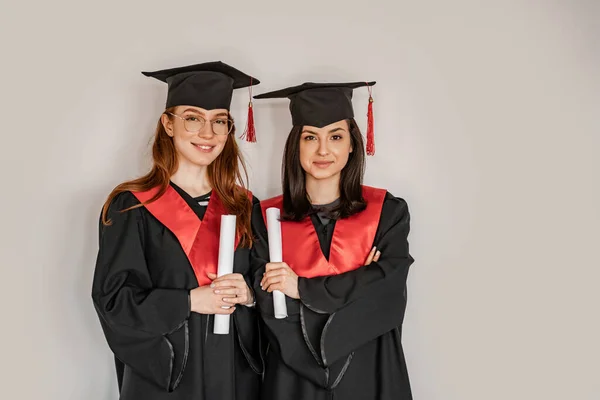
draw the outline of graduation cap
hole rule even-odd
[[[332,83],[308,83],[254,96],[255,99],[279,98],[288,98],[290,102],[290,110],[294,127],[307,125],[318,127],[323,127],[338,121],[355,117],[352,102],[353,90],[357,88],[367,86],[369,91],[368,121],[367,136],[367,155],[374,155],[375,151],[374,144],[373,115],[372,105],[373,101],[371,89],[375,82]]]
[[[218,109],[230,109],[233,90],[250,86],[250,97],[252,86],[260,83],[260,81],[220,61],[204,63],[149,72],[142,72],[143,75],[157,79],[168,84],[168,91],[165,109],[181,105],[196,106],[207,110]],[[247,141],[256,142],[252,104],[250,100],[248,111],[248,121],[244,135]]]

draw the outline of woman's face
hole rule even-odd
[[[220,109],[206,110],[202,108],[190,106],[177,106],[172,114],[166,113],[162,115],[161,120],[166,132],[173,139],[179,162],[185,162],[200,166],[208,166],[215,160],[222,151],[228,138],[230,124],[228,110]]]
[[[345,119],[320,128],[309,126],[304,126],[300,136],[299,156],[302,168],[309,177],[318,180],[328,179],[340,174],[347,163],[350,154],[353,150],[351,140],[348,123]]]

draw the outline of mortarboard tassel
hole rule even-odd
[[[246,128],[242,137],[246,139],[246,141],[251,142],[256,142],[256,137],[254,121],[252,102],[250,102],[248,106],[248,112],[247,123]]]
[[[368,116],[367,125],[367,143],[366,147],[367,155],[372,156],[375,154],[374,131],[373,110],[373,106],[372,87],[368,85],[369,95],[369,100],[367,118]]]
[[[254,120],[253,111],[253,107],[251,99],[252,99],[252,84],[249,88],[250,97],[250,101],[248,107],[248,114],[246,128],[242,137],[248,142],[256,142],[256,136]]]

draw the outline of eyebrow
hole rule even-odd
[[[185,109],[182,113],[190,112],[201,115],[205,115],[204,113],[195,109],[187,108],[189,109]]]
[[[346,131],[345,129],[341,127],[337,127],[329,131],[328,134],[337,133],[335,132],[342,131]],[[318,135],[319,134],[315,132],[307,129],[302,129],[304,130],[300,133],[308,133],[316,135]]]
[[[188,108],[182,112],[182,114],[188,112],[189,112],[200,115],[204,117],[207,115],[203,112],[199,111],[195,109]],[[226,112],[221,112],[217,114],[216,113],[215,117],[224,117],[222,116],[228,117],[228,113]]]

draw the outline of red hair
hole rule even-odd
[[[222,152],[217,157],[207,168],[207,172],[210,185],[219,197],[228,213],[237,215],[236,229],[242,246],[247,247],[252,246],[251,215],[252,204],[247,192],[245,183],[248,179],[247,170],[235,138],[235,126],[228,137]],[[107,218],[108,210],[111,203],[118,194],[128,191],[142,192],[159,187],[157,194],[145,203],[122,210],[122,212],[143,206],[156,200],[164,194],[168,188],[171,176],[177,171],[177,156],[173,140],[166,132],[162,123],[159,118],[152,148],[153,166],[147,174],[139,178],[121,183],[110,193],[102,208],[102,223],[109,226],[112,222]],[[174,108],[169,108],[164,113],[174,112]],[[165,114],[170,118],[172,118],[169,114]]]

